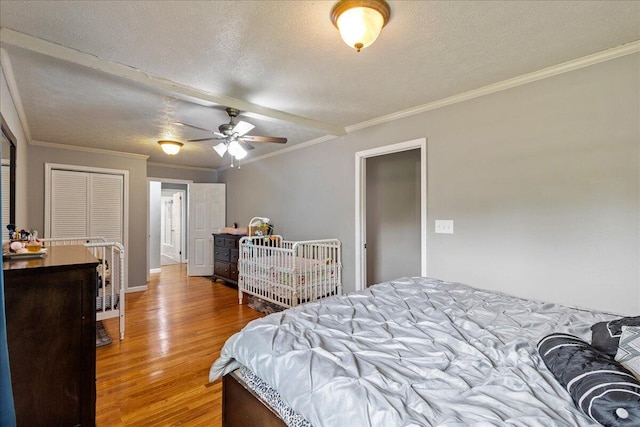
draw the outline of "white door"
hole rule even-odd
[[[182,215],[183,210],[182,201],[182,192],[175,192],[172,197],[172,207],[173,229],[172,228],[173,236],[174,250],[175,258],[181,263],[183,260],[184,251],[182,247],[183,243],[182,232],[183,234],[182,225],[183,220]]]
[[[163,190],[161,200],[161,265],[168,265],[182,262],[182,258],[183,252],[182,247],[183,243],[182,234],[182,213],[183,209],[182,204],[182,190]]]
[[[174,244],[173,212],[173,201],[172,197],[166,196],[161,197],[161,253],[163,260],[163,266],[165,263],[165,258],[167,257],[174,261],[176,252]]]
[[[189,276],[211,276],[213,272],[213,233],[218,233],[223,228],[226,221],[225,215],[226,211],[225,184],[188,184],[189,197],[189,225],[188,248],[189,257],[187,270]]]

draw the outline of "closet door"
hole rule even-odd
[[[49,225],[49,236],[53,238],[74,237],[103,237],[108,241],[115,241],[123,243],[123,215],[124,183],[122,175],[117,175],[61,170],[53,169],[51,173]]]
[[[89,236],[102,236],[108,241],[114,241],[123,243],[123,176],[119,175],[95,174],[91,174],[89,178],[89,210],[88,214],[89,218]]]
[[[88,214],[89,186],[89,177],[87,173],[59,170],[51,170],[51,177],[50,204],[50,220],[49,237],[53,238],[80,237],[88,236],[89,228]]]

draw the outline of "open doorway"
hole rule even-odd
[[[405,151],[372,157],[366,160],[366,269],[366,287],[405,276],[420,276],[420,149],[414,149]]]
[[[170,258],[165,258],[164,261],[171,259],[173,263],[184,263],[188,261],[188,252],[187,248],[188,228],[187,210],[188,200],[188,185],[193,181],[158,178],[148,178],[148,245],[147,250],[148,258],[147,281],[150,274],[161,273],[161,265],[166,265],[170,263],[163,264],[163,254],[171,253]],[[177,200],[172,204],[166,203],[163,199],[170,195],[177,198],[181,196],[181,200]],[[180,212],[174,212],[174,210],[181,206]],[[172,212],[166,212],[170,207]]]
[[[178,264],[186,262],[185,236],[186,232],[184,224],[185,212],[186,191],[182,189],[167,189],[161,187],[161,224],[160,228],[161,254],[161,266]]]
[[[427,171],[426,138],[419,139],[381,147],[356,153],[356,252],[355,288],[359,291],[377,280],[389,280],[388,275],[403,276],[419,274],[423,276],[427,276],[427,249],[426,245],[427,229]],[[403,257],[400,272],[393,270],[393,252]],[[396,217],[403,209],[410,209],[409,218],[417,214],[418,218],[409,219],[407,224],[407,214],[403,212],[403,221]],[[414,243],[415,248],[411,249],[404,244],[408,235]],[[384,261],[384,268],[369,267],[369,263],[379,262]],[[404,194],[401,199],[395,199],[400,188]],[[412,153],[396,156],[392,155],[408,151]],[[369,254],[369,236],[373,245]],[[388,181],[398,179],[404,182],[392,183]],[[394,203],[399,203],[404,206],[387,206]],[[380,208],[379,211],[368,213],[367,208],[372,211]],[[369,281],[367,274],[375,275]],[[375,188],[368,192],[369,185]],[[416,252],[419,253],[417,261],[415,258]],[[368,165],[372,173],[368,175]]]

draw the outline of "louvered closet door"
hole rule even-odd
[[[50,237],[75,237],[98,236],[103,237],[109,241],[123,242],[123,209],[124,181],[122,175],[117,175],[59,170],[51,170]]]
[[[93,174],[90,177],[90,183],[89,224],[90,236],[102,236],[108,241],[116,241],[122,243],[123,229],[123,177],[119,175]]]
[[[88,236],[89,225],[88,216],[88,205],[89,197],[88,193],[89,185],[89,175],[86,173],[57,170],[51,170],[51,190],[50,237],[54,238],[77,237],[83,237]]]

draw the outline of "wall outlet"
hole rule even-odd
[[[452,234],[454,233],[454,229],[453,220],[436,220],[435,223],[435,233],[442,234]]]

